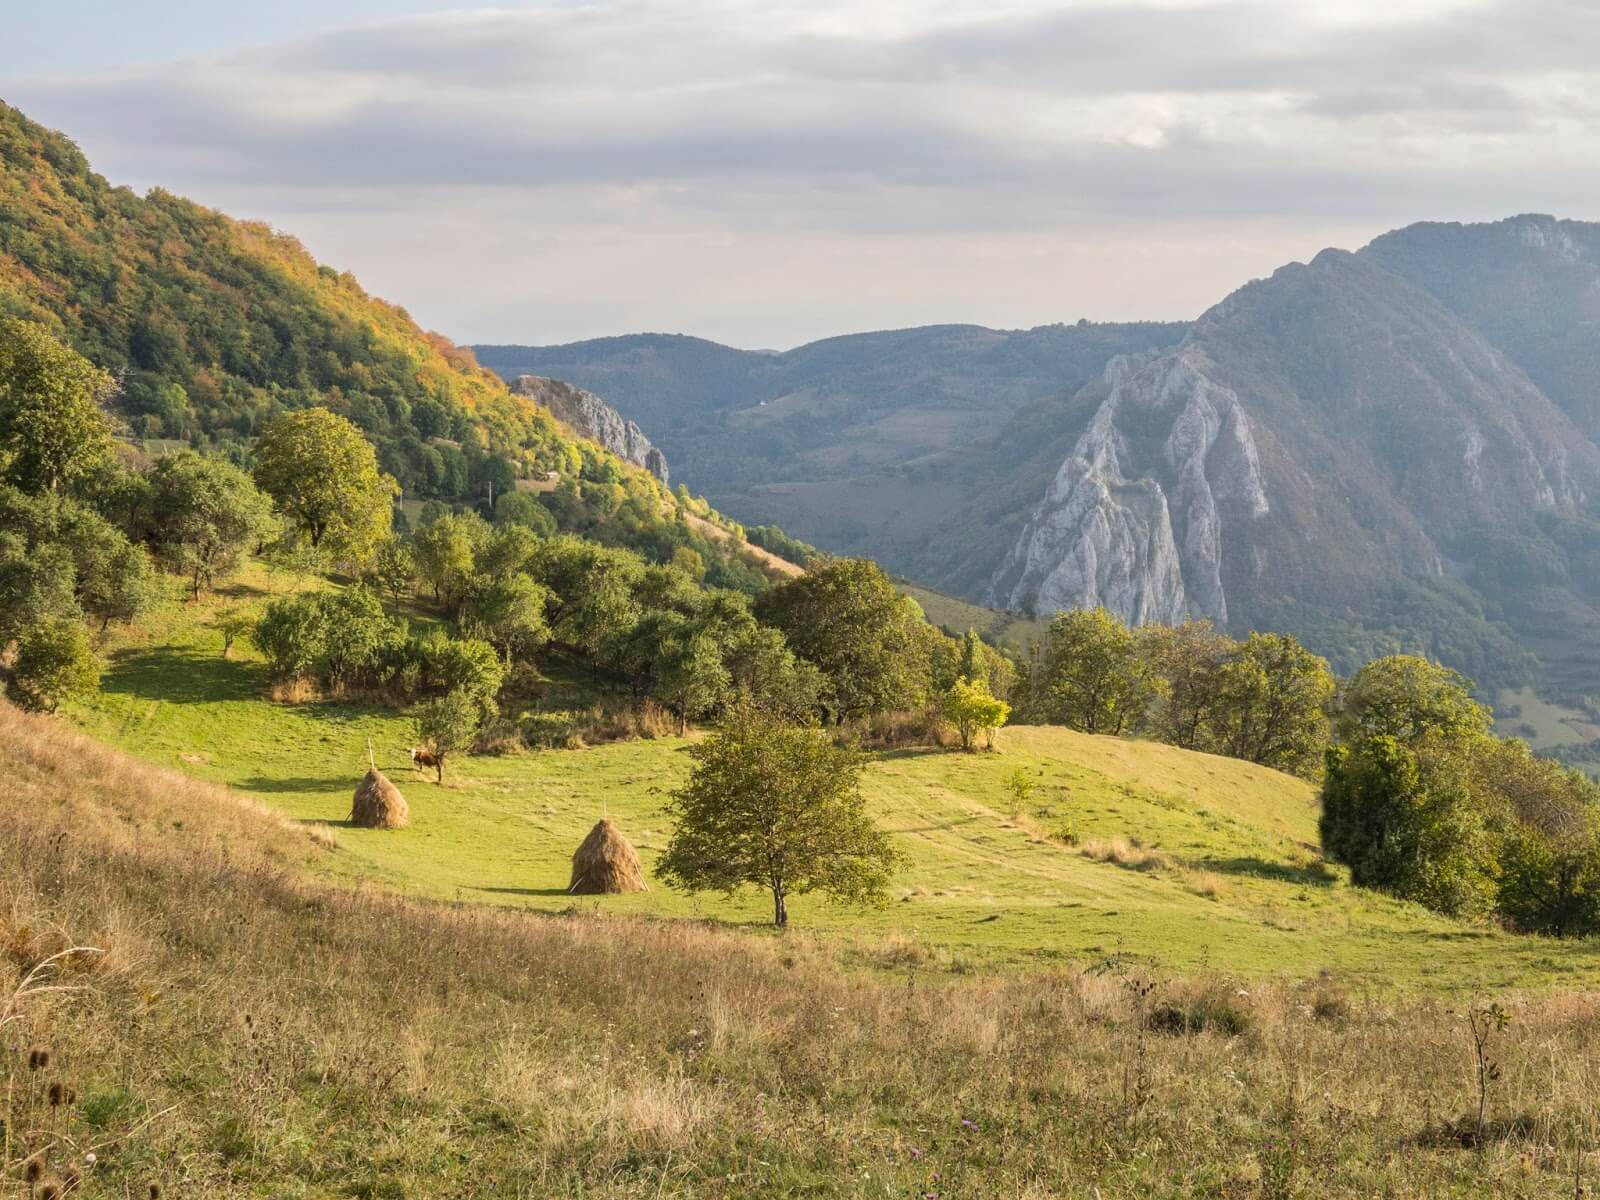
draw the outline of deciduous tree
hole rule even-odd
[[[863,765],[859,751],[837,745],[820,729],[789,724],[774,714],[746,704],[733,707],[717,733],[688,749],[694,763],[687,781],[673,796],[669,809],[676,825],[657,872],[670,883],[686,890],[715,890],[732,894],[747,884],[764,888],[771,894],[775,926],[788,925],[787,898],[817,890],[849,904],[881,903],[898,857],[885,833],[868,818],[858,784]]]
[[[328,410],[315,407],[281,416],[268,425],[255,449],[255,478],[260,487],[273,497],[280,512],[314,547],[363,563],[390,529],[392,499],[398,490],[393,480],[379,472],[373,447],[352,422]]]
[[[90,474],[109,457],[112,441],[111,426],[100,405],[115,390],[111,376],[59,342],[40,324],[14,319],[0,319],[0,479],[30,491],[55,491],[62,485]]]

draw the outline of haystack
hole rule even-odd
[[[373,766],[369,770],[355,791],[349,822],[358,827],[381,829],[393,829],[408,825],[408,808],[405,800],[398,788]]]
[[[592,829],[573,856],[570,894],[599,894],[647,891],[638,853],[608,818],[603,818]]]

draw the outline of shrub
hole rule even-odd
[[[101,664],[92,649],[87,631],[81,623],[66,619],[51,619],[26,631],[19,641],[11,674],[12,695],[23,708],[54,712],[63,701],[91,694],[99,687]]]
[[[941,702],[941,714],[958,732],[963,750],[971,751],[980,737],[992,748],[994,732],[1006,722],[1010,713],[1010,705],[991,696],[987,681],[958,678],[944,695]]]
[[[1221,976],[1209,976],[1189,980],[1177,985],[1175,993],[1150,1007],[1145,1018],[1146,1027],[1154,1032],[1178,1035],[1211,1032],[1227,1037],[1237,1037],[1248,1033],[1255,1025],[1255,1015],[1249,1004],[1249,995],[1234,981]]]

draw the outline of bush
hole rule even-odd
[[[1146,1027],[1154,1032],[1178,1035],[1211,1032],[1226,1037],[1237,1037],[1249,1033],[1255,1023],[1255,1015],[1248,1003],[1248,994],[1234,981],[1218,975],[1194,979],[1179,985],[1176,994],[1151,1006],[1145,1017]]]
[[[95,693],[99,685],[101,665],[92,649],[88,633],[81,623],[66,619],[51,619],[26,631],[19,641],[11,676],[11,693],[21,707],[53,713],[63,701]]]

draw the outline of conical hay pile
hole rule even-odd
[[[570,894],[605,894],[642,891],[647,890],[638,853],[609,819],[602,819],[592,829],[573,856]]]
[[[374,767],[368,771],[355,791],[349,820],[352,825],[365,828],[384,829],[402,828],[408,824],[408,809],[405,799],[396,786]]]

